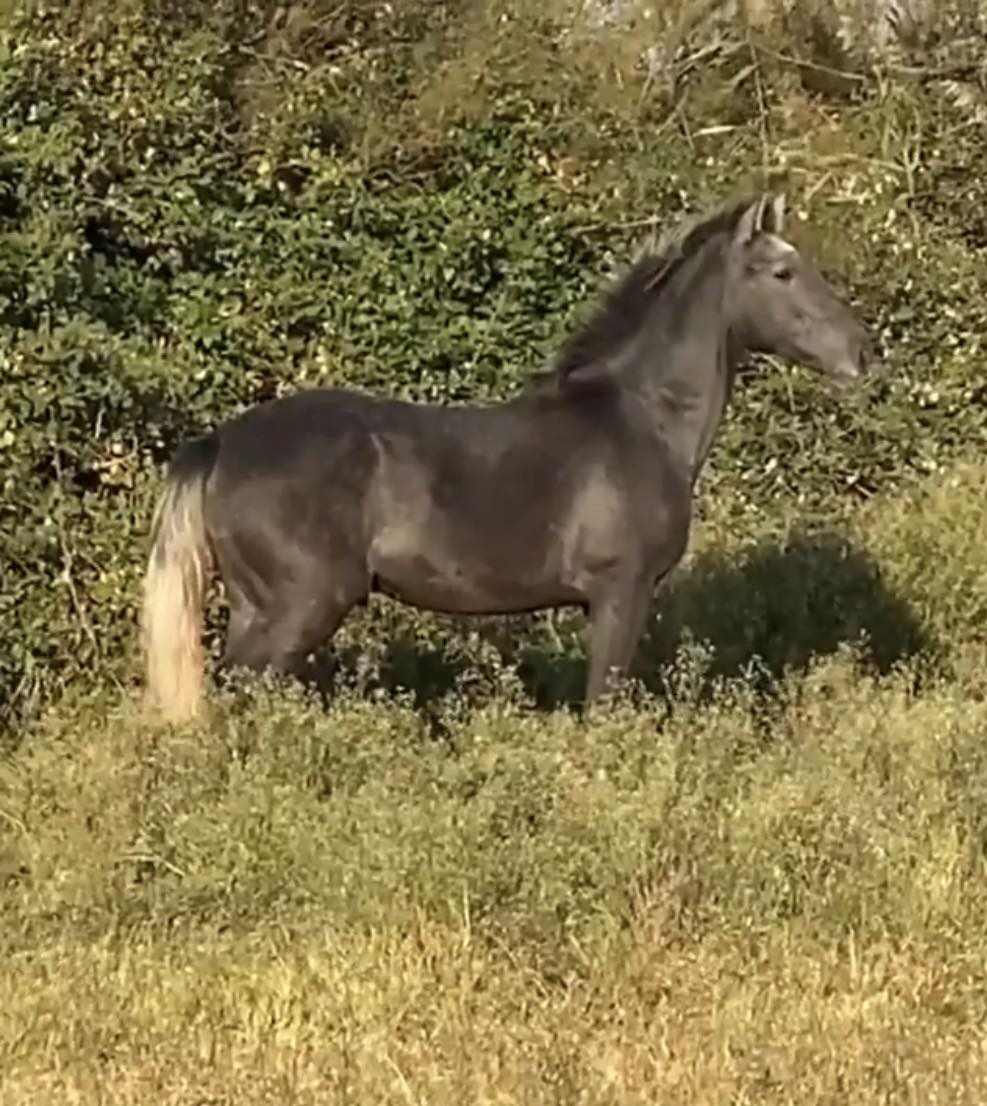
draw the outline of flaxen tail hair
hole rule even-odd
[[[175,454],[152,524],[152,541],[144,579],[142,633],[145,667],[147,708],[169,721],[184,721],[196,716],[201,705],[204,676],[202,629],[206,589],[213,565],[204,520],[204,485],[215,461],[218,444],[212,436],[188,443]]]

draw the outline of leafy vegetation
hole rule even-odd
[[[983,746],[987,605],[984,335],[987,331],[987,159],[983,13],[975,3],[661,5],[316,1],[293,4],[77,0],[5,8],[0,39],[0,610],[5,634],[0,659],[0,987],[0,1100],[212,1102],[677,1102],[982,1101],[984,1094]],[[766,183],[784,185],[803,240],[843,279],[883,342],[883,369],[859,392],[838,392],[803,370],[758,362],[746,370],[702,484],[695,540],[640,656],[641,687],[588,728],[560,708],[581,683],[579,620],[543,617],[464,625],[376,602],[341,632],[337,699],[326,709],[291,688],[247,687],[217,695],[212,719],[188,730],[149,733],[135,714],[137,600],[150,512],[163,461],[177,441],[279,391],[329,382],[448,402],[508,395],[548,358],[608,272],[665,222]]]

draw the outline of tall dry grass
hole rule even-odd
[[[256,689],[247,700],[220,699],[210,722],[188,729],[144,731],[130,702],[77,699],[38,724],[0,771],[0,1101],[154,1103],[681,1103],[982,1102],[987,1083],[982,1027],[987,992],[983,842],[987,829],[987,683],[984,676],[987,555],[981,519],[986,469],[979,461],[870,505],[845,539],[883,564],[882,583],[937,643],[880,670],[869,653],[839,645],[755,688],[742,672],[711,677],[701,648],[683,649],[660,696],[621,705],[590,727],[566,711],[534,711],[507,672],[496,695],[450,694],[431,720],[400,700],[343,695],[328,711],[296,692]],[[719,532],[715,512],[707,519],[707,546],[738,562],[754,547]],[[797,609],[778,634],[812,635],[811,620]],[[795,602],[797,564],[771,581]],[[721,610],[719,626],[729,638],[736,612]],[[748,595],[750,616],[775,600]]]
[[[519,643],[510,624],[498,639],[514,670],[486,640],[463,632],[458,656],[420,638],[391,647],[389,607],[378,606],[340,635],[346,659],[340,695],[328,709],[291,689],[257,686],[213,698],[212,717],[192,727],[145,730],[134,702],[94,673],[3,746],[0,788],[0,1102],[207,1104],[409,1103],[981,1104],[987,1091],[984,848],[987,837],[987,545],[983,525],[987,467],[979,456],[911,483],[898,474],[873,494],[865,479],[804,513],[790,494],[776,510],[753,510],[733,462],[771,417],[751,406],[746,429],[714,458],[693,547],[640,654],[641,688],[587,727],[564,707],[580,676],[571,628],[547,623]],[[545,141],[544,168],[566,191],[592,178],[635,218],[671,169],[650,153],[667,126],[692,153],[688,200],[697,202],[735,129],[749,143],[752,179],[790,172],[804,200],[825,186],[873,231],[885,212],[906,223],[921,200],[914,173],[926,134],[901,123],[901,89],[841,117],[837,105],[900,66],[972,105],[950,134],[964,142],[981,100],[958,68],[970,36],[924,46],[922,16],[896,46],[877,50],[866,29],[885,26],[864,4],[758,2],[635,6],[608,26],[571,18],[572,5],[469,4],[462,18],[419,27],[429,3],[319,3],[273,8],[230,100],[260,163],[322,99],[327,82],[367,92],[363,163],[385,176],[396,149],[417,166],[451,121],[483,118],[494,86],[522,66],[542,123],[593,94],[639,159],[615,171],[594,128]],[[927,217],[922,245],[954,282],[978,279],[956,200]],[[382,45],[393,19],[418,60],[398,103]],[[81,4],[80,50],[99,42],[102,20],[141,19],[142,5]],[[830,235],[827,258],[865,276],[873,257],[852,236]],[[977,351],[925,337],[946,371],[969,376]],[[947,12],[969,30],[982,15],[959,0]],[[948,431],[948,414],[920,441],[935,461],[936,426]],[[900,423],[865,439],[879,452]],[[804,460],[797,441],[779,463],[797,468]],[[120,602],[109,583],[90,603]],[[412,684],[424,704],[392,688]]]

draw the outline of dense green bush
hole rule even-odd
[[[845,276],[887,349],[884,372],[859,396],[837,395],[803,372],[760,366],[745,377],[704,486],[709,494],[731,489],[735,525],[796,509],[808,520],[841,516],[910,472],[933,470],[984,437],[984,390],[980,358],[985,326],[987,144],[970,103],[911,70],[857,74],[850,91],[821,92],[773,48],[779,27],[746,28],[733,43],[705,53],[686,35],[673,105],[665,82],[639,72],[642,26],[563,34],[569,16],[548,6],[425,3],[369,3],[128,3],[25,4],[8,15],[0,40],[0,586],[0,700],[19,713],[68,678],[132,680],[136,594],[159,464],[178,440],[282,390],[331,381],[421,399],[466,400],[508,395],[549,355],[597,285],[649,228],[769,179],[784,181],[809,222],[804,234],[830,268]],[[975,11],[967,16],[967,40],[979,31]],[[788,27],[803,53],[813,44]]]

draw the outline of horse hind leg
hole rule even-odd
[[[366,598],[367,588],[358,584],[355,576],[315,595],[295,585],[270,596],[262,608],[240,607],[231,617],[223,665],[232,668],[242,668],[258,673],[266,671],[311,680],[316,674],[308,670],[306,661],[309,654],[332,638],[353,606]]]
[[[252,643],[253,627],[259,616],[257,608],[242,594],[230,590],[229,595],[229,616],[223,652],[220,662],[218,674],[224,683],[234,670],[240,668],[256,670],[255,665],[251,662],[256,650]]]
[[[252,625],[258,615],[257,607],[240,588],[227,582],[226,587],[229,610],[229,615],[222,661],[224,667],[237,662],[235,658],[242,652],[242,643],[247,639]]]

